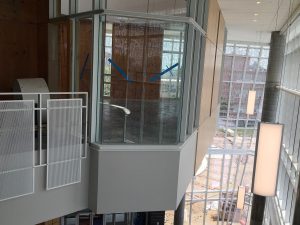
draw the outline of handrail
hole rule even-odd
[[[126,115],[130,115],[131,113],[131,112],[128,108],[118,105],[108,103],[100,102],[101,104],[106,105],[113,107],[118,108],[122,110],[123,110],[123,111]]]
[[[298,96],[300,96],[300,90],[292,89],[282,86],[276,86],[276,88],[277,88],[288,93]]]

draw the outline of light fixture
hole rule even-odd
[[[254,113],[255,105],[256,95],[256,91],[254,90],[249,90],[248,95],[247,107],[247,111],[246,114],[251,115],[255,114]]]
[[[261,1],[258,1],[255,3],[260,4],[261,4]]]
[[[254,16],[258,16],[259,14],[258,13],[254,13]]]
[[[253,22],[257,22],[256,18],[255,20],[254,18]]]
[[[246,187],[242,186],[239,186],[238,188],[237,203],[236,208],[239,209],[244,209],[245,197],[246,191]]]
[[[266,123],[261,122],[259,125],[257,139],[256,148],[256,152],[254,165],[252,188],[253,193],[258,195],[265,196],[275,196],[277,179],[278,168],[282,141],[283,126],[282,124]]]

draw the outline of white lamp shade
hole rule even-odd
[[[245,196],[246,192],[246,187],[242,186],[239,186],[238,191],[237,200],[237,204],[236,208],[239,209],[244,209]]]
[[[247,113],[248,115],[252,115],[254,114],[255,106],[256,95],[256,91],[252,90],[250,90],[248,94],[247,109]]]
[[[253,189],[253,193],[263,196],[275,196],[277,179],[278,168],[280,155],[281,145],[282,139],[283,125],[281,124],[260,123],[259,127],[258,134],[255,164],[254,170]]]

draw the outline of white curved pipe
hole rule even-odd
[[[100,102],[100,103],[104,105],[108,105],[112,107],[118,108],[122,110],[123,110],[123,111],[126,115],[130,115],[131,113],[131,111],[129,109],[122,106],[117,105],[113,104],[106,103]]]

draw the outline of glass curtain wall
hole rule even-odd
[[[227,149],[249,149],[254,150],[255,144],[257,124],[261,117],[263,99],[265,84],[269,52],[269,46],[265,46],[241,44],[228,43],[226,47],[226,55],[224,59],[223,77],[223,81],[221,85],[221,101],[220,112],[218,122],[218,130],[212,147]],[[255,110],[253,115],[246,115],[248,94],[250,90],[256,91]]]
[[[203,161],[201,166],[187,192],[186,203],[186,211],[185,224],[200,224],[209,225],[214,224],[218,225],[231,224],[249,224],[249,219],[251,207],[251,190],[257,125],[261,118],[262,105],[268,61],[269,51],[269,46],[255,44],[227,42],[222,75],[221,90],[221,103],[216,134],[212,145]],[[256,90],[255,111],[253,115],[247,115],[246,111],[248,95],[249,90]],[[244,209],[236,209],[237,193],[239,186],[244,186],[246,189],[246,195]]]
[[[181,98],[180,90],[182,77],[182,62],[185,39],[185,24],[160,22],[126,18],[106,17],[105,28],[105,59],[103,73],[102,88],[103,92],[101,96],[102,122],[102,143],[132,143],[155,144],[176,144],[178,141],[178,124],[180,112]]]
[[[195,106],[199,100],[188,93],[197,93],[196,89],[202,74],[200,66],[193,70],[191,64],[198,64],[202,61],[199,52],[203,51],[203,31],[199,27],[204,26],[207,7],[206,1],[166,0],[144,0],[140,1],[126,0],[122,1],[112,0],[105,1],[95,0],[84,1],[80,0],[51,0],[49,10],[50,23],[66,20],[69,22],[68,33],[70,42],[65,51],[69,55],[65,65],[68,70],[70,90],[89,92],[92,103],[91,116],[93,120],[91,126],[91,140],[103,144],[177,144],[184,141],[197,126],[197,110]],[[191,19],[199,25],[195,26]],[[192,47],[197,46],[198,50]]]
[[[276,196],[269,203],[273,202],[278,210],[278,214],[281,224],[292,224],[295,211],[295,205],[296,199],[299,194],[297,191],[299,183],[300,141],[300,118],[299,114],[300,110],[300,98],[299,94],[300,88],[300,76],[299,71],[300,61],[300,18],[298,17],[289,28],[286,34],[286,42],[285,55],[281,82],[281,86],[285,88],[285,90],[281,90],[277,115],[278,122],[284,124],[283,144],[282,149],[279,170]],[[267,211],[266,215],[265,222],[268,223],[273,215]],[[298,95],[292,92],[298,92]]]

